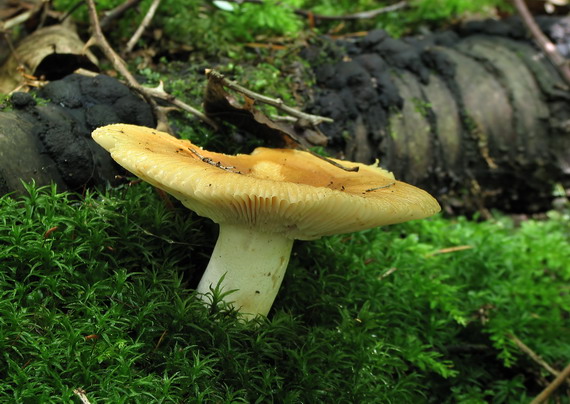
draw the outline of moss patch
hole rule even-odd
[[[467,398],[478,402],[503,397],[501,402],[524,402],[540,390],[534,374],[542,372],[508,339],[514,333],[555,367],[564,367],[570,347],[562,335],[567,335],[570,306],[565,294],[570,275],[570,217],[553,213],[548,221],[525,221],[519,225],[500,215],[488,222],[437,218],[297,244],[283,285],[269,319],[250,324],[239,323],[234,313],[219,303],[219,292],[213,292],[214,306],[205,308],[192,293],[215,238],[215,227],[174,204],[171,208],[152,188],[142,183],[80,196],[27,186],[28,194],[18,198],[5,196],[0,199],[0,349],[2,353],[0,401],[71,400],[74,388],[82,388],[93,401],[126,402],[132,401],[315,402],[459,402]],[[450,253],[442,248],[469,246]]]

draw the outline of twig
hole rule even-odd
[[[90,23],[93,31],[92,36],[85,45],[87,48],[94,45],[98,46],[115,68],[125,79],[129,86],[140,93],[149,103],[153,109],[157,117],[158,123],[168,128],[168,123],[164,109],[159,108],[154,98],[156,98],[167,101],[191,113],[210,125],[215,129],[218,127],[215,122],[199,111],[178,100],[173,96],[165,92],[161,83],[158,87],[152,89],[140,85],[129,71],[124,61],[112,48],[106,39],[101,29],[94,0],[87,0],[88,11]]]
[[[523,0],[512,0],[522,20],[539,46],[558,71],[561,76],[568,86],[570,86],[570,65],[566,59],[558,52],[555,45],[549,40],[536,23]]]
[[[86,391],[81,388],[77,388],[73,390],[73,393],[78,397],[82,404],[91,404],[86,394]]]
[[[315,20],[353,20],[370,19],[382,14],[394,11],[408,7],[408,1],[401,1],[392,5],[376,9],[345,15],[330,16],[328,15],[315,14],[310,11],[299,9],[294,10],[295,14],[301,15],[307,17],[309,17]]]
[[[276,122],[281,122],[296,123],[298,120],[299,119],[292,116],[272,115],[270,115],[271,120],[275,121]]]
[[[142,0],[128,0],[122,4],[107,12],[100,22],[101,27],[104,31],[112,21],[120,17],[129,9],[137,6]]]
[[[471,249],[474,247],[470,245],[460,245],[462,246],[457,246],[440,249],[434,252],[430,253],[425,256],[429,257],[434,256],[440,254],[444,254]]]
[[[391,267],[378,277],[379,280],[385,279],[387,277],[399,269],[396,267]]]
[[[188,150],[195,155],[201,160],[205,163],[227,171],[232,172],[239,174],[243,174],[239,171],[235,171],[233,170],[237,167],[233,166],[223,166],[220,161],[215,161],[210,158],[203,156],[194,149],[189,147],[188,146]]]
[[[265,96],[245,88],[233,81],[226,79],[223,74],[211,69],[207,69],[206,74],[208,78],[212,77],[217,80],[218,80],[225,86],[233,90],[237,91],[254,100],[276,107],[276,108],[300,119],[305,119],[310,122],[314,127],[324,122],[334,122],[331,118],[324,117],[305,113],[289,106],[285,105],[281,99],[276,99]]]
[[[10,53],[13,55],[19,66],[22,66],[22,64],[19,57],[17,52],[13,45],[12,41],[8,32],[5,31],[1,34],[3,34],[5,41],[10,49]]]
[[[341,164],[336,162],[333,160],[323,156],[309,149],[308,149],[301,145],[302,148],[314,156],[323,160],[332,165],[345,171],[352,172],[356,172],[360,171],[358,166],[350,167],[346,167]]]
[[[537,396],[531,401],[531,404],[539,404],[543,402],[548,399],[553,392],[566,380],[570,377],[570,364],[568,364],[564,370]]]
[[[560,375],[560,372],[553,368],[529,347],[520,340],[519,338],[512,334],[510,334],[509,337],[516,345],[534,361],[545,369],[550,373],[556,377]],[[570,380],[566,381],[570,384]]]
[[[80,8],[80,7],[85,6],[85,3],[82,1],[78,2],[76,2],[71,8],[66,11],[64,15],[58,18],[59,23],[62,23],[70,17],[74,12]]]
[[[218,80],[222,85],[240,93],[251,99],[273,106],[297,118],[297,122],[302,119],[307,121],[309,125],[314,127],[323,122],[334,122],[331,118],[308,114],[291,107],[285,105],[281,99],[274,99],[252,91],[240,85],[233,81],[228,80],[220,73],[212,69],[206,69],[206,76],[210,79]],[[346,167],[336,161],[320,155],[305,147],[296,138],[291,137],[301,149],[309,153],[318,158],[323,160],[332,165],[345,171],[352,172],[359,172],[359,166],[350,167]]]
[[[152,20],[157,9],[161,1],[162,0],[153,0],[153,1],[141,23],[127,44],[124,53],[127,54],[131,52],[136,43],[142,35],[144,31],[148,26]]]
[[[28,8],[28,10],[17,15],[5,21],[0,21],[0,32],[9,30],[15,26],[23,23],[27,21],[35,15],[45,4],[44,2],[40,2],[35,5]],[[25,3],[23,5],[25,8]]]
[[[395,182],[394,182],[387,185],[370,188],[365,190],[365,192],[371,192],[382,189],[388,188],[395,185],[397,183]]]
[[[163,83],[161,82],[156,88],[142,87],[146,93],[153,97],[167,102],[197,117],[208,124],[214,129],[218,129],[218,124],[210,118],[200,111],[178,99],[164,90]]]
[[[158,342],[157,342],[153,351],[154,352],[156,352],[159,347],[163,341],[165,337],[167,334],[168,330],[166,329],[165,329],[159,338]]]
[[[408,1],[404,0],[389,6],[379,8],[346,15],[331,16],[327,15],[315,14],[312,11],[308,10],[293,8],[294,13],[314,20],[356,20],[373,18],[379,15],[408,7]],[[265,0],[230,0],[230,2],[240,4],[244,3],[263,4]],[[292,8],[288,4],[277,3],[278,5]]]
[[[102,31],[100,26],[96,8],[93,0],[87,0],[89,18],[93,32],[91,37],[87,42],[85,46],[87,48],[94,45],[98,46],[115,68],[125,79],[130,86],[144,95],[145,93],[142,87],[130,73],[124,61],[112,48],[106,39]],[[153,107],[156,107],[156,103],[150,98],[149,102],[154,103]]]
[[[47,1],[42,1],[41,4],[41,9],[42,11],[39,18],[39,22],[37,26],[37,29],[42,28],[45,26],[47,18],[50,13],[49,9],[50,5]]]
[[[27,11],[20,14],[4,22],[0,22],[0,31],[3,31],[11,29],[11,28],[24,22],[31,18],[36,11],[36,10],[32,9],[32,10]]]

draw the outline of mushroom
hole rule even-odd
[[[426,192],[411,185],[395,180],[393,174],[377,166],[338,160],[332,161],[353,168],[358,167],[358,172],[344,170],[307,152],[290,149],[257,148],[250,154],[228,155],[206,151],[188,141],[148,128],[122,124],[115,124],[96,129],[93,133],[94,140],[111,153],[113,159],[133,174],[179,199],[187,208],[219,224],[219,236],[208,265],[197,289],[202,298],[219,285],[224,292],[231,292],[223,299],[249,318],[268,314],[275,298],[287,267],[294,239],[313,240],[323,236],[350,232],[427,217],[438,212],[440,208],[436,200]]]

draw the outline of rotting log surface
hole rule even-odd
[[[379,29],[362,38],[337,41],[319,49],[308,49],[305,55],[315,66],[316,83],[312,112],[332,117],[336,122],[323,125],[323,132],[329,137],[331,150],[341,150],[346,158],[370,163],[379,158],[382,166],[394,172],[397,178],[424,188],[432,193],[451,211],[473,211],[490,208],[514,212],[532,212],[548,209],[551,205],[554,183],[570,186],[570,93],[555,69],[526,36],[525,29],[517,18],[505,21],[474,22],[454,31],[395,40]],[[546,32],[560,32],[560,20],[544,18],[538,21]],[[568,45],[568,36],[556,38],[561,49]]]
[[[105,150],[99,147],[91,138],[91,132],[97,127],[113,123],[129,123],[152,127],[156,124],[150,107],[127,87],[114,78],[102,75],[91,77],[76,75],[68,75],[65,79],[52,82],[39,91],[39,97],[51,101],[37,105],[36,101],[31,95],[24,93],[15,93],[12,97],[13,111],[0,111],[0,195],[5,193],[24,190],[21,181],[29,182],[33,180],[39,185],[46,185],[54,181],[60,190],[68,190],[82,191],[85,187],[104,184],[109,181],[113,181],[116,174],[122,173]]]

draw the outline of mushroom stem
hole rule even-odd
[[[200,295],[203,299],[209,291],[219,285],[223,292],[231,292],[223,299],[241,312],[246,318],[251,319],[259,314],[264,316],[268,314],[279,289],[289,261],[293,240],[280,234],[260,232],[243,226],[221,224],[219,236],[205,272],[197,288]]]

